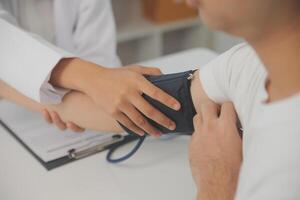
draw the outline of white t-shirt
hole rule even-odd
[[[274,200],[291,199],[300,200],[300,124],[298,119],[300,115],[300,95],[296,95],[281,101],[270,104],[264,103],[268,96],[265,87],[265,83],[267,79],[267,73],[263,65],[254,51],[248,44],[242,44],[233,48],[205,66],[200,72],[201,82],[208,96],[217,103],[222,103],[226,101],[233,101],[244,130],[243,139],[243,164],[241,169],[239,182],[236,197],[237,200],[261,200],[270,199]]]

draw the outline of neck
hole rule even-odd
[[[269,100],[270,102],[286,98],[300,92],[300,24],[299,20],[294,20],[296,21],[276,29],[273,29],[258,39],[248,41],[254,48],[258,54],[265,66],[269,76],[268,85]]]

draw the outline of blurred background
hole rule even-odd
[[[223,52],[241,41],[240,39],[231,37],[225,34],[211,31],[203,24],[198,16],[198,11],[187,7],[184,0],[112,0],[113,8],[117,26],[118,36],[118,53],[124,65],[154,58],[172,53],[198,47],[204,47],[209,48],[220,53]]]
[[[184,0],[111,0],[117,28],[117,40],[118,54],[121,60],[124,65],[138,62],[189,49],[199,47],[203,47],[211,49],[219,53],[223,52],[241,41],[241,40],[217,32],[211,31],[202,23],[197,11],[187,7]],[[51,24],[53,24],[53,0],[1,0],[2,4],[16,16],[18,16],[19,22],[24,29],[37,33],[52,42],[53,38],[53,32]],[[28,25],[28,22],[41,17],[47,19],[45,23],[41,25],[32,23]],[[25,13],[14,12],[14,4],[15,4],[23,9],[18,9]],[[32,9],[32,4],[36,6]]]

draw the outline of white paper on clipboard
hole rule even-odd
[[[56,127],[47,123],[43,118],[40,113],[33,112],[15,104],[6,101],[0,100],[0,119],[11,129],[12,129],[16,136],[20,139],[38,156],[45,162],[51,161],[68,155],[68,151],[71,149],[84,149],[92,147],[112,137],[113,134],[109,133],[102,133],[91,131],[86,131],[83,133],[75,133],[69,130],[61,131]]]

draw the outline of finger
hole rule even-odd
[[[45,120],[46,121],[51,124],[52,122],[53,124],[53,122],[49,113],[47,109],[43,109],[42,112],[42,114]]]
[[[155,67],[146,67],[140,66],[140,73],[144,75],[161,75],[162,73],[160,69]]]
[[[237,122],[237,116],[234,106],[231,102],[227,102],[223,104],[222,104],[220,116],[220,119],[230,119],[234,121],[235,122]]]
[[[194,116],[193,121],[195,131],[196,133],[199,129],[200,131],[201,124],[202,126],[203,120],[201,114],[198,114]]]
[[[144,131],[135,125],[125,114],[121,113],[119,114],[114,118],[118,119],[116,120],[126,127],[135,133],[141,136],[145,135]]]
[[[67,122],[66,124],[67,128],[75,132],[79,132],[77,133],[81,132],[84,132],[86,130],[82,128],[71,122]]]
[[[147,75],[161,75],[162,73],[160,69],[155,67],[147,67],[136,65],[132,66],[128,66],[127,68],[131,70],[140,74]]]
[[[170,119],[165,115],[159,111],[155,108],[141,96],[135,96],[132,100],[133,105],[146,116],[154,121],[159,124],[160,124],[170,130],[175,130],[176,126],[176,124]]]
[[[160,136],[161,135],[160,131],[153,127],[143,115],[132,105],[129,104],[121,108],[121,111],[125,113],[130,119],[133,123],[141,129],[143,130],[150,135],[156,136]]]
[[[64,131],[66,129],[66,125],[61,119],[57,113],[53,111],[52,112],[51,110],[50,115],[54,123],[60,130]]]
[[[142,85],[142,89],[141,91],[149,96],[154,99],[158,101],[172,109],[177,110],[179,110],[181,105],[180,104],[175,98],[169,95],[159,88],[155,86],[145,79],[145,81]]]
[[[213,119],[217,119],[218,117],[218,113],[219,113],[218,109],[218,105],[212,102],[205,102],[207,103],[203,103],[200,107],[203,121],[211,120]]]

